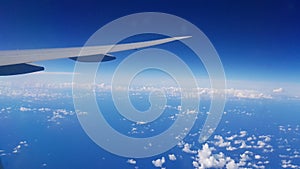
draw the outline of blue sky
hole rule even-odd
[[[237,80],[270,81],[299,82],[300,64],[300,50],[299,46],[300,42],[300,2],[295,0],[281,1],[229,1],[160,1],[156,0],[146,1],[142,1],[134,0],[129,2],[112,0],[103,2],[97,1],[86,1],[82,2],[66,1],[10,1],[6,0],[1,2],[0,9],[0,18],[1,22],[0,33],[0,50],[38,48],[65,47],[82,46],[91,35],[102,26],[109,22],[122,16],[138,12],[147,12],[151,11],[168,13],[176,15],[185,19],[191,22],[197,26],[206,34],[213,44],[218,52],[223,63],[225,70],[228,79]],[[71,61],[67,60],[60,60],[41,63],[46,66],[46,71],[71,71],[73,65]]]

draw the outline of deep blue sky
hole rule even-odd
[[[128,14],[153,11],[173,14],[188,20],[198,26],[211,40],[218,52],[223,63],[227,76],[232,79],[246,79],[276,81],[287,81],[300,82],[300,1],[295,0],[269,1],[254,0],[244,1],[168,1],[156,0],[146,1],[136,0],[119,2],[114,0],[104,1],[85,1],[79,2],[75,1],[54,1],[50,0],[30,1],[11,1],[5,0],[0,2],[0,50],[34,48],[61,47],[82,46],[91,35],[98,29],[105,24],[113,20]],[[50,65],[55,65],[53,61]],[[62,63],[65,61],[56,61]]]

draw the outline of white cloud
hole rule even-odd
[[[165,157],[160,158],[162,159],[157,159],[152,161],[152,164],[156,167],[162,167],[162,166],[165,162]]]
[[[300,168],[300,166],[294,164],[293,165],[291,160],[290,160],[281,160],[281,167],[284,168]]]
[[[202,149],[198,150],[198,153],[195,159],[195,161],[193,161],[193,166],[198,169],[213,168],[222,168],[226,165],[227,162],[233,160],[230,158],[226,158],[224,154],[221,152],[218,154],[212,154],[212,149],[215,149],[211,147],[206,143],[207,144],[202,145]],[[227,165],[230,167],[233,165],[231,164]]]
[[[215,135],[214,139],[218,141],[212,141],[201,146],[203,147],[196,152],[198,152],[195,156],[192,164],[195,169],[216,168],[238,169],[239,168],[258,168],[265,169],[269,163],[263,155],[255,154],[251,151],[247,150],[237,156],[236,152],[246,149],[255,148],[257,153],[261,152],[262,153],[268,153],[272,152],[271,150],[267,152],[264,150],[268,149],[272,149],[272,146],[268,143],[271,139],[271,135],[262,135],[258,136],[254,135],[247,137],[248,133],[247,131],[241,131],[238,133],[226,138],[226,140],[229,140],[226,147],[226,152],[212,153],[219,150],[216,148],[221,146],[218,145],[224,145],[224,138],[219,135]],[[285,161],[282,165],[288,168],[288,166],[294,165]],[[215,145],[216,147],[210,147],[209,143]],[[234,150],[239,150],[234,153],[229,152]],[[225,153],[229,155],[234,154],[233,156],[225,156]],[[240,138],[236,141],[235,138]],[[230,144],[236,145],[235,147]]]
[[[238,169],[239,167],[235,162],[234,160],[230,160],[226,165],[226,169]]]
[[[234,144],[241,144],[243,140],[234,140]]]
[[[270,142],[271,141],[271,137],[267,135],[263,135],[258,137],[261,139],[264,139],[264,142]]]
[[[231,137],[226,137],[226,140],[233,140],[237,137],[239,136],[235,134],[236,135],[229,136]]]
[[[250,160],[249,154],[253,154],[249,151],[245,151],[244,153],[240,155],[240,163],[243,162]]]
[[[197,151],[189,149],[191,148],[191,145],[187,143],[185,143],[183,148],[182,151],[188,153],[192,154],[196,154],[197,152]]]
[[[38,111],[42,112],[51,111],[51,109],[49,108],[39,108]]]
[[[219,147],[226,147],[230,146],[231,143],[229,142],[224,142],[224,141],[223,137],[219,135],[215,135],[214,138],[215,139],[219,141],[214,142],[214,146],[215,145]]]
[[[261,157],[260,155],[255,155],[254,158],[258,160],[262,158]]]
[[[168,155],[169,159],[169,160],[174,161],[176,160],[176,156],[174,154],[170,154]]]
[[[79,117],[80,116],[88,115],[88,112],[77,111],[76,113]]]
[[[256,164],[253,164],[252,167],[254,168],[261,169],[265,169],[265,166],[261,165],[260,166]]]
[[[61,119],[65,118],[67,116],[71,116],[75,114],[75,112],[66,110],[67,109],[59,109],[55,110],[52,112],[52,116],[50,116],[48,117],[48,121],[53,122],[57,122],[57,124],[59,124],[58,120]],[[85,115],[87,114],[83,112],[83,113],[76,112],[80,114],[78,115]]]
[[[246,98],[251,99],[272,99],[272,96],[268,94],[263,93],[255,90],[248,90],[244,89],[246,90],[235,89],[231,88],[232,89],[227,89],[226,92],[229,97],[243,98],[248,99]]]
[[[18,145],[13,149],[12,153],[14,153],[15,154],[20,152],[22,148],[23,147],[27,147],[28,146],[27,141],[20,141]]]
[[[252,137],[248,137],[247,140],[248,141],[252,141],[254,139]]]
[[[177,144],[177,146],[181,148],[184,147],[185,143],[185,142],[181,140],[181,142],[180,140]]]
[[[241,149],[246,148],[251,148],[252,146],[251,145],[247,145],[245,141],[243,140],[242,139],[241,144],[239,148]]]
[[[127,163],[132,164],[136,164],[137,163],[136,160],[132,159],[128,159],[127,162]]]
[[[141,121],[137,121],[136,124],[138,125],[142,125],[147,124],[147,122]]]
[[[27,111],[31,111],[31,108],[22,107],[21,106],[19,110],[23,112]]]
[[[193,161],[192,163],[195,168],[196,169],[200,168],[199,167],[199,163],[197,161]]]
[[[259,140],[257,143],[258,146],[255,148],[265,148],[263,147],[267,144],[264,142]]]
[[[273,93],[281,93],[285,90],[282,88],[275,88],[277,89],[273,89]]]
[[[227,149],[225,150],[229,151],[233,151],[238,149],[235,147],[229,146],[225,148]]]
[[[238,137],[245,137],[247,134],[247,132],[245,131],[240,131],[240,136]]]

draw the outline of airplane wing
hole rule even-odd
[[[70,58],[70,59],[84,62],[88,62],[109,61],[116,58],[111,55],[106,53],[110,53],[123,51],[142,48],[166,43],[174,41],[183,39],[190,38],[190,36],[182,36],[180,37],[174,37],[166,38],[155,40],[140,42],[131,43],[123,44],[110,45],[98,46],[91,46],[83,48],[84,53],[80,53],[82,49],[81,47],[69,48],[62,48],[42,49],[24,50],[20,50],[0,51],[0,76],[11,75],[23,74],[35,72],[44,70],[44,68],[36,65],[28,64],[30,63],[39,61],[50,60],[65,58]]]

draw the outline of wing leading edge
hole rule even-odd
[[[86,62],[101,61],[110,61],[116,58],[106,53],[110,53],[142,48],[147,47],[158,45],[170,42],[183,39],[190,38],[190,36],[182,36],[180,37],[174,37],[166,38],[155,40],[140,42],[113,45],[95,46],[85,47],[83,51],[81,47],[69,48],[61,48],[45,49],[23,50],[0,51],[0,76],[10,75],[23,74],[35,72],[44,70],[44,68],[39,66],[28,64],[33,62],[66,58],[70,58],[74,60]]]

